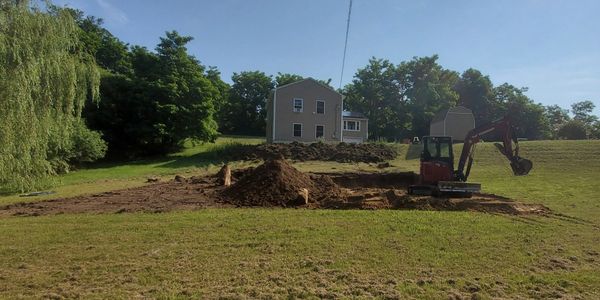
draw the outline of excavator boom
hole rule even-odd
[[[466,181],[469,175],[473,160],[474,145],[481,140],[483,135],[496,131],[501,133],[502,137],[502,144],[496,142],[495,145],[498,149],[509,161],[514,174],[517,176],[527,175],[531,170],[533,165],[531,161],[519,156],[519,148],[518,141],[511,123],[509,116],[505,117],[492,123],[475,128],[468,133],[465,138],[458,166],[455,172],[455,180],[462,181]]]

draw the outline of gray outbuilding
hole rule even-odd
[[[450,136],[455,141],[463,141],[469,131],[475,128],[475,119],[471,110],[462,106],[459,106],[441,111],[436,114],[430,124],[430,135],[435,136]]]

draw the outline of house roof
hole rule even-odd
[[[320,82],[311,77],[310,77],[300,80],[281,86],[275,88],[274,90],[275,90],[288,87],[305,81],[310,81],[315,83],[332,91],[338,94],[343,97],[343,95],[331,87]]]
[[[435,123],[440,122],[445,120],[447,114],[450,113],[457,113],[461,114],[466,113],[471,113],[473,112],[469,109],[463,106],[458,106],[442,110],[437,113],[433,118],[431,122],[431,123]]]
[[[359,112],[357,112],[343,111],[342,114],[343,117],[353,118],[357,118],[366,119],[368,118],[363,114]]]

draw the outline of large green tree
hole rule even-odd
[[[99,73],[93,57],[84,51],[79,39],[79,28],[71,14],[63,10],[57,10],[46,12],[31,8],[26,1],[14,1],[0,0],[0,146],[0,184],[3,188],[24,190],[38,186],[41,179],[54,171],[48,158],[49,154],[71,146],[73,134],[80,121],[80,115],[86,99],[96,101],[99,97]]]
[[[595,123],[598,122],[598,117],[592,114],[595,107],[595,105],[592,101],[586,100],[582,101],[576,102],[571,105],[571,111],[573,114],[573,119],[580,122],[585,126],[586,130],[588,136],[592,135],[592,133]]]
[[[545,107],[545,117],[547,120],[551,134],[554,139],[558,138],[558,133],[559,129],[565,125],[565,124],[571,120],[568,109],[564,109],[557,105],[551,105]]]
[[[542,105],[535,102],[525,95],[527,88],[518,88],[506,83],[494,88],[494,99],[496,107],[492,115],[492,119],[498,119],[508,114],[517,128],[517,136],[530,139],[543,139],[551,137],[551,132],[549,124],[545,114],[545,109]]]
[[[493,85],[489,77],[490,76],[485,76],[479,71],[471,68],[463,72],[454,89],[455,89],[459,96],[459,100],[458,104],[466,107],[472,110],[477,124],[482,124],[491,120],[494,109],[494,98]]]
[[[215,103],[219,103],[227,88],[223,86],[215,86],[218,71],[206,68],[194,57],[188,54],[186,46],[193,38],[179,35],[176,31],[171,31],[161,38],[155,53],[138,46],[132,47],[129,56],[131,60],[132,72],[119,73],[105,72],[101,83],[102,101],[98,106],[91,106],[86,111],[86,117],[92,127],[103,132],[109,144],[109,154],[129,157],[134,157],[167,153],[179,149],[187,138],[202,141],[214,141],[217,135],[217,124],[215,120]]]
[[[452,88],[457,84],[459,77],[457,72],[445,69],[437,63],[438,58],[437,54],[429,57],[415,57],[410,61],[402,62],[398,67],[398,80],[406,98],[409,102],[409,109],[411,116],[412,127],[411,134],[417,136],[423,136],[429,134],[429,125],[435,114],[444,109],[456,106],[459,98],[458,93]]]
[[[344,101],[344,109],[352,111],[363,112],[369,119],[369,136],[373,139],[397,139],[409,133],[411,127],[410,122],[411,118],[408,112],[408,100],[404,95],[404,91],[399,84],[397,70],[396,66],[389,61],[383,59],[371,58],[367,66],[358,70],[355,75],[352,83],[346,86],[343,92],[346,97]]]
[[[223,120],[221,127],[223,132],[230,133],[252,135],[264,135],[266,124],[266,108],[267,100],[275,84],[271,77],[260,71],[245,71],[238,73],[234,73],[232,77],[233,83],[229,92],[229,99],[226,105]]]

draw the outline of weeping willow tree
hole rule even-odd
[[[49,12],[30,6],[27,0],[0,0],[0,190],[26,190],[38,187],[42,181],[53,173],[47,154],[67,146],[75,125],[81,121],[81,112],[86,99],[90,98],[95,101],[99,98],[99,87],[100,75],[93,58],[85,53],[79,43],[79,29],[70,14],[59,9],[55,9]]]

